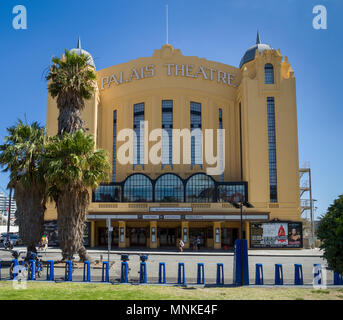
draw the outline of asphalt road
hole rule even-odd
[[[233,264],[234,258],[232,253],[214,252],[200,252],[196,253],[188,252],[184,253],[170,252],[163,253],[157,252],[150,252],[147,263],[147,277],[149,283],[158,283],[159,262],[165,262],[166,266],[166,277],[167,283],[177,283],[178,271],[178,263],[183,262],[185,266],[185,276],[187,284],[197,283],[197,263],[204,263],[205,269],[205,280],[206,284],[216,284],[217,263],[223,263],[224,267],[224,284],[233,284]],[[275,263],[282,264],[283,268],[284,284],[294,284],[294,264],[301,264],[303,269],[304,284],[312,284],[313,278],[313,265],[318,263],[325,267],[326,261],[321,258],[318,252],[309,251],[306,253],[299,251],[263,251],[249,250],[249,278],[250,284],[255,284],[255,264],[259,263],[263,264],[264,284],[274,284]],[[96,251],[88,250],[93,262],[100,261],[98,268],[91,267],[91,281],[101,281],[101,261],[107,261],[107,255],[106,251]],[[129,261],[128,262],[130,270],[129,275],[129,282],[139,282],[139,272],[140,262],[138,252],[131,252]],[[114,262],[110,270],[110,281],[120,282],[121,258],[120,253],[111,253],[109,261]],[[52,260],[56,261],[62,259],[59,250],[53,250],[49,249],[47,253],[42,256],[42,261]],[[73,271],[73,281],[83,281],[83,269],[82,267]],[[65,272],[64,265],[55,268],[55,279],[63,279]],[[0,260],[5,261],[11,261],[11,256],[8,251],[0,251]],[[3,265],[1,272],[3,280],[9,277],[9,269]],[[327,285],[333,284],[333,273],[327,270]],[[46,269],[44,269],[42,279],[46,280]]]

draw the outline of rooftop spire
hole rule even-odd
[[[260,39],[260,35],[258,29],[257,32],[256,44],[260,44],[261,43]]]
[[[77,49],[81,49],[81,44],[80,35],[78,38]]]

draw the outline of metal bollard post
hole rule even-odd
[[[102,282],[109,282],[109,263],[108,261],[104,261],[102,265]],[[105,268],[106,270],[106,271],[104,270]]]
[[[321,264],[314,264],[314,285],[321,285],[322,283],[322,269]]]
[[[283,273],[282,264],[275,264],[275,285],[283,285]]]
[[[157,283],[161,284],[165,284],[166,282],[166,273],[165,264],[164,262],[160,262],[159,265],[159,282]],[[163,268],[163,273],[162,271]]]
[[[197,284],[205,284],[204,267],[204,263],[198,263],[197,272]]]
[[[217,263],[217,273],[216,284],[219,285],[224,285],[224,277],[223,264],[221,263]]]
[[[18,264],[19,266],[18,259],[14,259],[12,260],[13,266],[13,272],[11,276],[11,279],[13,279],[17,277],[18,275],[18,273],[14,271],[17,271],[18,269]]]
[[[120,282],[123,283],[128,283],[128,263],[123,261],[122,260],[121,267],[121,278]]]
[[[141,262],[140,265],[140,283],[147,283],[147,271],[146,262]]]
[[[66,261],[65,270],[65,281],[72,281],[72,273],[73,269],[72,265],[72,261],[68,260]]]
[[[45,280],[50,281],[54,281],[54,261],[52,260],[48,260],[47,265],[47,279]]]
[[[263,272],[263,265],[261,264],[256,264],[255,282],[255,285],[264,285]]]
[[[36,280],[36,261],[34,260],[29,260],[29,262],[30,272],[28,276],[29,276],[29,280]]]
[[[90,282],[90,262],[88,261],[84,261],[83,279],[83,282]]]
[[[178,284],[183,284],[187,283],[185,281],[185,268],[184,263],[178,263]],[[182,268],[182,273],[181,271]]]
[[[295,269],[294,280],[294,285],[303,285],[303,274],[302,265],[300,264],[294,264]]]

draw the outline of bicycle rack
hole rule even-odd
[[[83,279],[84,282],[90,282],[90,262],[88,261],[84,261]]]
[[[12,260],[13,266],[13,272],[11,276],[11,280],[12,280],[18,276],[18,273],[14,272],[18,270],[19,262],[18,264],[18,259],[14,259]]]
[[[121,278],[120,282],[123,283],[128,283],[128,271],[129,267],[127,262],[126,261],[122,261],[121,264]]]
[[[283,273],[282,264],[275,264],[275,285],[283,285]]]
[[[46,280],[49,281],[54,281],[54,261],[52,260],[48,260],[47,263],[47,276]]]
[[[314,285],[321,285],[322,283],[322,269],[321,264],[314,264]]]
[[[165,264],[164,262],[160,262],[159,265],[159,282],[157,283],[161,284],[165,284],[166,282],[166,269]],[[163,272],[162,270],[163,268]]]
[[[295,270],[294,281],[294,285],[303,285],[303,274],[302,265],[300,264],[294,264]]]
[[[29,275],[28,273],[29,280],[36,280],[36,261],[34,260],[29,260]]]
[[[185,284],[185,268],[184,263],[178,263],[178,284]],[[182,273],[181,271],[182,269]]]
[[[263,273],[263,265],[261,264],[256,264],[255,282],[255,285],[262,285],[264,284]]]
[[[147,268],[146,263],[145,261],[140,263],[140,283],[147,283]]]
[[[205,280],[204,267],[204,263],[198,263],[197,266],[197,284],[205,284]]]
[[[104,261],[102,265],[102,282],[109,282],[109,263],[108,261]]]
[[[72,281],[72,272],[73,268],[72,265],[72,261],[68,260],[66,261],[65,270],[65,281]]]
[[[217,273],[216,284],[219,285],[224,285],[224,277],[223,264],[221,263],[217,263]]]

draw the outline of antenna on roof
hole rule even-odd
[[[168,5],[166,5],[166,44],[168,44]]]

